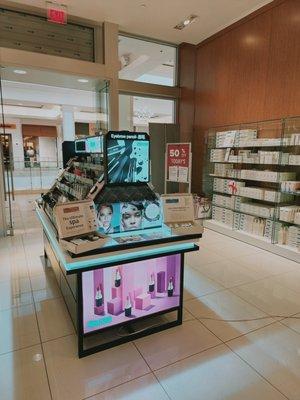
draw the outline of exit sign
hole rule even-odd
[[[67,24],[67,10],[66,6],[60,4],[49,2],[47,2],[47,20],[54,23],[61,24]]]

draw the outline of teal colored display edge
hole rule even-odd
[[[177,251],[188,250],[194,248],[194,243],[179,243],[150,249],[146,249],[138,251],[125,253],[114,255],[106,256],[98,258],[67,263],[63,254],[58,244],[57,240],[53,237],[53,233],[49,228],[47,223],[44,217],[40,212],[38,208],[35,209],[46,233],[52,245],[55,252],[63,266],[67,272],[72,271],[79,269],[86,268],[94,266],[100,266],[110,263],[115,263],[117,262],[124,263],[124,261],[134,261],[135,259],[139,259],[143,257],[153,256],[157,256],[163,254],[173,253]]]

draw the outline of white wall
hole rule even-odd
[[[43,167],[48,167],[46,166],[52,167],[57,165],[57,142],[56,138],[52,137],[39,137],[38,140],[38,144],[39,160],[42,164]]]

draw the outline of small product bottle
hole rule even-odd
[[[149,293],[153,293],[155,288],[155,285],[154,276],[155,275],[151,274],[148,288]]]
[[[130,317],[131,316],[132,308],[131,302],[129,296],[127,296],[125,307],[125,315],[126,317]]]
[[[100,288],[101,287],[98,287],[96,293],[95,299],[95,303],[96,307],[99,307],[103,305],[103,297],[102,292]]]
[[[120,287],[121,283],[121,276],[118,268],[117,267],[115,278],[115,287]]]
[[[168,292],[168,297],[172,297],[173,295],[174,290],[173,279],[174,278],[170,277],[167,290]]]

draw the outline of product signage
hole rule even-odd
[[[183,182],[188,183],[189,181],[190,168],[191,154],[191,143],[167,143],[167,158],[166,162],[167,164],[167,168],[168,180],[174,182]]]
[[[112,184],[127,184],[149,182],[149,168],[150,148],[149,137],[147,133],[139,133],[123,131],[117,132],[107,132],[106,139],[106,166],[107,183]]]
[[[60,4],[52,2],[47,2],[47,18],[48,22],[50,22],[64,25],[67,24],[67,9],[65,5]]]

